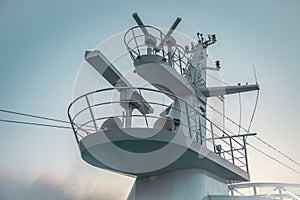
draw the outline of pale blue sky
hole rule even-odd
[[[216,33],[218,41],[209,51],[213,58],[222,61],[222,80],[232,84],[254,81],[252,65],[255,64],[258,78],[261,88],[258,110],[252,128],[258,135],[300,162],[299,134],[300,106],[298,102],[300,98],[299,87],[299,59],[300,33],[299,14],[300,2],[296,0],[260,0],[242,1],[238,0],[188,1],[177,2],[173,1],[56,1],[19,1],[1,0],[0,5],[0,58],[1,62],[0,73],[0,109],[13,110],[67,120],[66,110],[68,105],[72,100],[72,92],[77,72],[83,60],[84,51],[92,48],[110,36],[126,30],[135,24],[131,16],[132,12],[138,12],[146,24],[168,28],[177,16],[184,19],[177,30],[191,37],[195,37],[196,32]],[[72,178],[78,183],[91,181],[94,187],[102,187],[101,192],[106,193],[121,180],[128,184],[128,181],[89,166],[82,162],[71,130],[64,130],[0,123],[1,147],[0,175],[13,182],[15,175],[31,183],[38,178],[55,175],[59,181]],[[300,175],[280,166],[269,159],[259,155],[250,149],[250,168],[253,181],[279,181],[300,183]],[[0,113],[0,118],[16,119],[17,118]],[[255,139],[249,139],[249,142],[259,145]],[[250,97],[253,107],[255,94]],[[3,190],[8,186],[0,184]],[[264,151],[270,151],[263,145]],[[292,165],[299,171],[299,166]],[[92,180],[96,176],[98,180]]]

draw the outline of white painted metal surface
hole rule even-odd
[[[188,169],[184,170],[179,170],[160,175],[160,176],[145,178],[147,179],[138,179],[135,186],[136,188],[136,193],[135,200],[152,200],[156,199],[165,200],[198,200],[206,198],[210,194],[221,195],[225,195],[228,193],[226,181],[225,179],[222,179],[204,170],[198,169]]]
[[[206,111],[207,97],[211,97],[206,81],[207,59],[207,47],[216,42],[216,35],[208,35],[207,39],[198,33],[198,44],[192,44],[192,48],[179,46],[172,34],[182,19],[178,17],[166,34],[159,29],[145,25],[135,12],[133,16],[138,25],[128,30],[124,36],[125,45],[134,63],[135,72],[159,90],[147,88],[133,88],[122,75],[99,51],[86,52],[86,60],[105,78],[111,83],[114,89],[105,89],[89,93],[77,98],[70,106],[68,110],[69,117],[73,130],[84,160],[97,167],[137,176],[135,187],[129,198],[137,200],[151,200],[155,199],[164,200],[189,200],[217,198],[222,196],[228,199],[227,182],[233,180],[242,181],[249,180],[246,145],[246,139],[247,135],[231,136],[207,118]],[[111,102],[97,102],[95,97],[102,92],[109,92],[113,90],[119,91],[120,100],[112,100],[115,95],[98,97],[98,100],[109,97]],[[171,107],[163,102],[149,99],[157,96],[146,96],[147,91],[162,94],[171,99]],[[151,118],[175,124],[167,129],[163,124],[159,130]],[[81,102],[81,109],[72,116],[70,111],[76,102]],[[112,112],[105,112],[101,107],[111,104]],[[243,92],[244,88],[233,87],[232,93]],[[218,95],[227,93],[215,88],[213,92]],[[248,91],[260,89],[256,87],[248,88]],[[165,116],[157,115],[168,110]],[[113,123],[113,118],[118,118],[118,123]],[[93,98],[95,102],[90,102],[88,98]],[[76,121],[82,116],[82,121]],[[241,141],[235,138],[241,136]],[[160,105],[165,108],[159,110]],[[175,159],[169,162],[170,157]],[[220,70],[217,65],[215,70]],[[208,129],[207,124],[212,125]],[[119,118],[123,118],[122,123]]]

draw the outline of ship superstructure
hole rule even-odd
[[[212,67],[207,66],[207,48],[216,42],[216,37],[213,33],[205,38],[202,34],[197,33],[198,41],[190,46],[180,46],[172,35],[182,19],[178,17],[166,33],[157,28],[145,25],[135,12],[133,16],[138,26],[129,29],[124,36],[124,43],[133,62],[133,69],[135,73],[149,83],[149,87],[141,87],[133,86],[105,56],[100,50],[86,51],[85,60],[103,77],[110,83],[112,87],[90,92],[79,97],[72,102],[68,110],[69,117],[82,157],[87,163],[100,168],[130,175],[136,176],[136,182],[129,198],[138,200],[159,199],[202,199],[228,195],[227,183],[249,181],[249,175],[246,137],[256,134],[247,132],[233,135],[228,133],[224,128],[214,123],[207,115],[207,99],[213,97],[219,97],[244,92],[259,90],[258,83],[252,84],[216,87],[207,87],[207,70],[220,70],[219,61]],[[81,105],[79,112],[71,113],[72,108],[77,104]]]

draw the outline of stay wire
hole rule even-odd
[[[257,108],[259,95],[259,89],[257,92],[256,100],[254,108],[249,125],[248,130],[241,126],[241,122],[240,124],[238,124],[228,117],[223,115],[223,114],[212,107],[213,106],[208,105],[208,106],[219,114],[226,118],[227,120],[236,125],[239,127],[239,132],[240,134],[240,129],[242,129],[248,133],[249,133],[250,129],[251,128],[255,113]],[[299,166],[300,166],[300,163],[290,157],[267,142],[264,140],[255,135],[254,137],[261,142],[270,148],[284,157],[295,164]],[[278,160],[269,155],[257,148],[250,144],[247,144],[259,152],[272,159],[276,161],[286,167],[299,174],[300,174],[299,172],[289,166]],[[230,85],[209,74],[206,74],[210,77],[219,82],[224,84],[225,85]],[[256,69],[255,71],[255,66],[253,63],[253,70],[256,84],[258,83],[257,78]]]
[[[263,143],[270,148],[284,157],[293,163],[299,166],[300,166],[300,163],[295,160],[281,151],[270,144],[264,140],[259,137],[255,135],[254,137],[258,140]],[[238,124],[230,118],[226,116],[224,117],[230,122],[237,126],[239,126],[239,124]],[[207,104],[210,108],[220,115],[222,115],[222,113],[221,112],[217,110],[213,107],[211,105]],[[242,126],[241,125],[241,129],[245,131],[246,132],[250,132],[247,129]]]
[[[253,122],[257,107],[258,103],[259,95],[259,90],[257,90],[256,100],[255,103],[252,115],[250,120],[249,125],[247,132],[248,134],[251,128],[252,124],[252,122]]]
[[[264,155],[273,160],[279,164],[297,173],[298,174],[300,174],[300,172],[295,169],[291,167],[279,160],[266,153],[253,145],[248,143],[247,141],[246,144],[258,152]],[[273,147],[267,143],[256,136],[253,136],[262,141],[263,142],[271,148],[273,149],[275,147]],[[292,158],[287,157],[290,161],[295,162],[296,162],[296,164],[300,164],[298,163],[297,163],[298,162],[291,159]],[[230,134],[234,134],[231,130],[227,129],[226,130],[226,131],[232,133]],[[215,124],[218,121],[213,120]],[[282,151],[281,153],[283,154]],[[276,150],[275,148],[274,150]],[[220,126],[220,123],[219,124]]]
[[[71,127],[56,125],[51,124],[37,123],[33,122],[21,121],[14,120],[0,119],[0,122],[13,123],[26,125],[41,126],[55,128],[68,129],[72,129]]]
[[[242,106],[241,99],[241,95],[239,92],[238,96],[239,94],[239,129],[238,134],[242,133],[241,132],[241,128],[242,116]]]
[[[64,120],[51,118],[42,116],[34,115],[31,114],[18,112],[9,110],[0,109],[0,113],[1,112],[12,114],[23,116],[35,118],[40,119],[52,121],[63,123],[70,124],[70,122]]]
[[[0,112],[12,114],[17,115],[34,118],[39,119],[52,121],[56,122],[63,123],[70,125],[71,125],[71,122],[59,119],[52,118],[43,116],[35,115],[22,112],[18,112],[10,110],[2,109],[0,109]],[[21,124],[34,125],[46,126],[60,128],[66,128],[71,129],[71,127],[64,126],[58,125],[49,124],[41,123],[30,122],[24,121],[11,120],[5,119],[0,119],[0,122],[17,123]],[[91,128],[87,125],[83,125],[86,127]],[[80,125],[82,124],[78,124],[76,125]]]
[[[255,138],[270,148],[280,154],[287,159],[297,165],[300,166],[300,163],[293,159],[288,156],[281,151],[277,149],[262,139],[256,136],[255,137]]]
[[[239,128],[239,133],[241,128],[242,129],[248,133],[249,133],[251,128],[255,113],[257,108],[259,96],[259,89],[257,92],[255,105],[254,108],[249,125],[248,130],[241,126],[241,124],[238,124],[228,117],[226,116],[222,116],[224,117],[229,121],[234,124],[238,126]],[[254,136],[255,138],[270,148],[284,157],[295,164],[299,166],[300,166],[300,163],[290,157],[267,142],[257,136]],[[253,65],[253,69],[256,83],[257,83],[257,77],[255,67],[255,65]],[[210,75],[208,75],[212,78],[226,85],[228,85],[228,84]],[[209,107],[218,113],[218,114],[223,115],[223,114],[212,107],[213,106],[208,105]],[[240,106],[241,108],[241,105]]]
[[[229,84],[215,77],[214,76],[207,73],[206,72],[207,76],[208,76],[213,79],[227,86],[229,86]]]
[[[255,102],[255,104],[251,118],[250,123],[249,121],[249,126],[247,132],[248,134],[250,130],[250,128],[251,128],[255,113],[257,108],[259,97],[259,91],[260,91],[258,88]],[[258,84],[257,76],[256,73],[255,66],[253,63],[253,68],[255,80],[256,84]]]
[[[41,126],[54,128],[69,129],[73,129],[70,127],[58,125],[48,124],[31,122],[23,121],[0,119],[0,122],[11,123],[36,126]],[[0,112],[8,113],[23,116],[53,121],[63,123],[70,124],[70,122],[59,119],[57,119],[41,116],[24,113],[8,110],[0,109]],[[255,138],[270,148],[283,156],[290,161],[300,166],[300,163],[291,158],[287,155],[276,148],[264,140],[258,137],[259,136],[254,136]],[[300,174],[298,171],[285,164],[252,145],[248,143],[247,143],[249,146],[268,157],[282,165],[297,173],[298,174]],[[239,125],[228,117],[224,115],[224,117],[232,123],[238,126],[239,126]],[[213,106],[208,105],[209,107],[221,115],[223,115],[223,114],[212,107]],[[250,131],[244,128],[245,127],[240,126],[243,130],[247,132],[249,132]]]
[[[245,143],[257,151],[264,155],[280,164],[285,167],[300,175],[300,172],[296,170],[288,165],[277,159],[271,156],[263,151],[252,145],[248,143]]]
[[[253,145],[247,142],[246,143],[246,144],[258,152],[271,159],[281,165],[289,169],[298,174],[300,174],[300,172],[279,160],[266,153]],[[227,129],[226,130],[226,131],[232,133],[230,134],[234,134],[231,130]],[[212,123],[217,123],[217,121],[213,120],[214,122]],[[219,124],[220,126],[220,123]]]

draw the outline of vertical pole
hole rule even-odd
[[[282,192],[281,187],[278,187],[279,194],[280,198],[280,200],[283,200],[283,196]]]
[[[130,104],[131,94],[132,96],[131,90],[128,88],[125,89],[121,91],[124,92],[125,92],[124,98],[125,102],[125,106],[124,104],[123,107],[125,110],[125,128],[131,128],[132,116],[133,108]]]
[[[97,127],[93,113],[91,108],[89,100],[87,96],[88,95],[85,96],[88,106],[92,119],[95,129],[95,131],[97,131]]]
[[[132,114],[133,110],[131,106],[129,105],[127,109],[126,107],[126,119],[125,128],[131,128]]]
[[[257,190],[255,186],[253,188],[254,196],[257,196]]]
[[[191,126],[189,116],[188,107],[187,103],[185,103],[186,107],[186,114],[188,125],[190,137],[192,140]]]
[[[199,113],[199,133],[200,137],[199,135],[200,139],[200,143],[202,146],[203,142],[202,133],[201,120],[201,116]]]
[[[211,131],[211,135],[214,149],[214,152],[217,153],[216,151],[215,138],[214,139],[213,125],[211,121],[210,120]]]
[[[132,32],[133,36],[136,46],[138,53],[139,57],[141,54],[139,48],[139,46],[137,42],[135,34],[132,28]]]
[[[234,196],[234,193],[233,188],[230,188],[231,197],[232,196]]]
[[[75,130],[74,123],[68,111],[68,116],[70,123],[71,121],[71,126],[73,130],[78,146],[79,144],[79,140],[77,135],[77,131]]]
[[[152,53],[152,48],[148,47],[147,48],[147,55],[151,55]]]
[[[123,110],[122,115],[122,127],[126,126],[125,125],[125,112]]]
[[[167,52],[168,58],[168,62],[171,68],[172,66],[173,68],[173,60],[172,51],[172,47],[168,45],[168,54]]]
[[[149,127],[148,122],[145,110],[145,101],[143,98],[142,100],[143,112],[145,113],[143,113],[147,127],[148,129]],[[142,97],[141,90],[140,88],[139,91],[140,97]]]
[[[180,51],[178,50],[179,63],[180,71],[181,75],[183,75],[182,62]]]
[[[243,136],[243,142],[244,148],[243,146],[244,150],[245,161],[246,167],[246,172],[248,173],[249,172],[248,161],[247,155],[246,142],[246,138],[247,137]]]
[[[230,145],[231,151],[232,156],[231,154],[232,157],[232,163],[235,164],[234,156],[233,151],[232,139],[233,138],[229,136]]]

